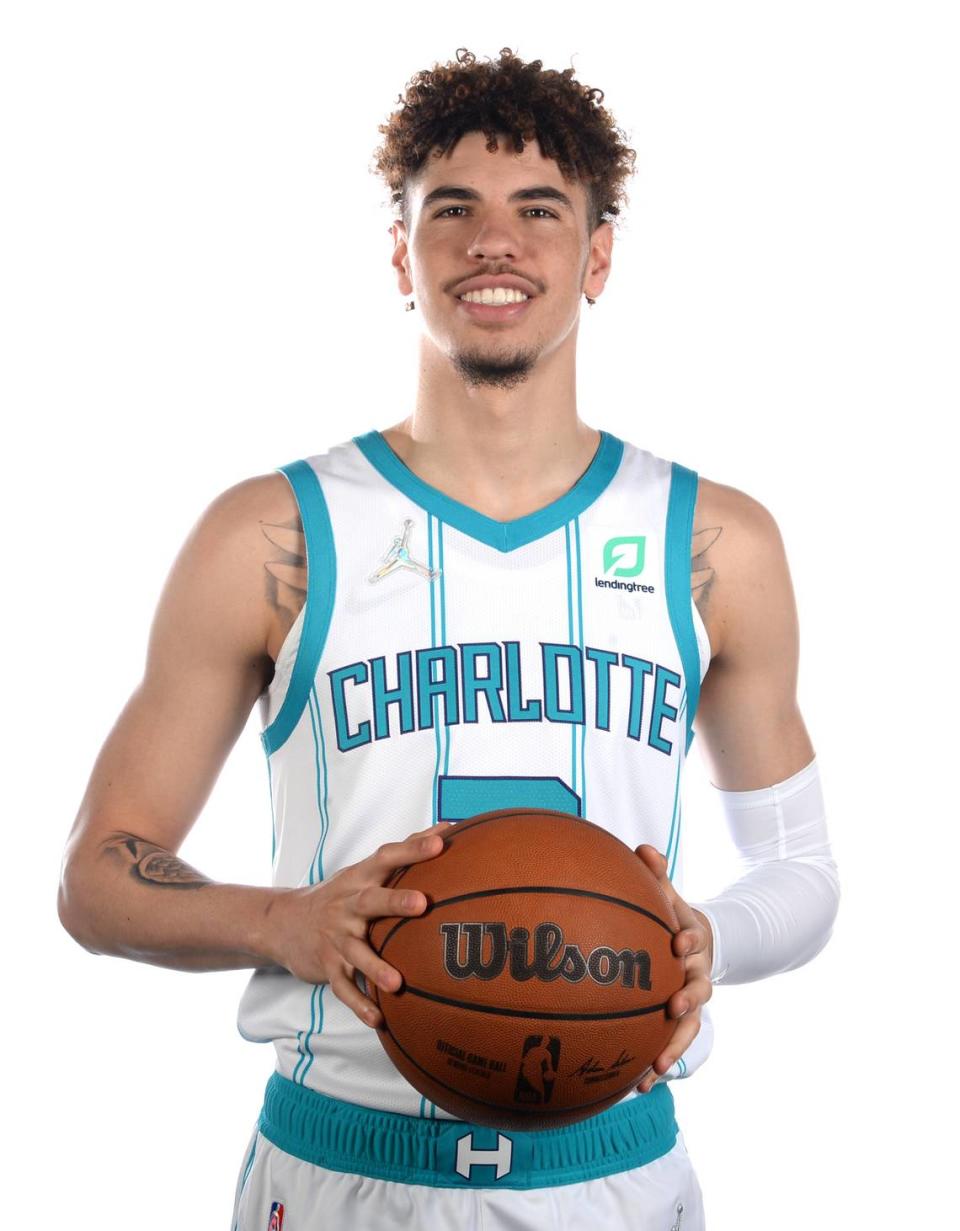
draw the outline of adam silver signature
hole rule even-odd
[[[441,575],[439,569],[431,570],[425,565],[411,558],[406,544],[413,526],[413,520],[404,519],[402,534],[394,538],[390,548],[383,558],[379,567],[368,579],[371,583],[376,582],[398,569],[405,568],[411,569],[426,579],[432,581]]]

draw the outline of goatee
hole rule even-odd
[[[491,355],[478,351],[459,351],[453,357],[453,363],[458,373],[466,383],[477,386],[488,386],[508,389],[513,388],[525,381],[533,368],[536,356],[529,351],[517,350],[511,355]]]

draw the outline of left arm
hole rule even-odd
[[[702,685],[695,725],[712,783],[720,791],[730,833],[749,870],[722,894],[697,908],[683,902],[667,879],[665,859],[649,845],[638,849],[677,911],[682,928],[674,938],[674,951],[686,959],[686,985],[670,999],[668,1012],[679,1020],[669,1044],[639,1087],[644,1092],[677,1061],[699,1032],[701,1006],[710,998],[713,981],[746,982],[803,964],[826,944],[837,908],[839,888],[827,837],[813,748],[796,701],[799,637],[796,605],[782,539],[773,517],[762,505],[734,489],[706,483],[708,498],[698,503],[699,520],[711,525],[711,548],[696,559],[701,573],[707,569],[711,632],[716,651]]]

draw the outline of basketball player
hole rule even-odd
[[[238,1016],[244,1036],[274,1043],[277,1059],[237,1182],[233,1229],[583,1227],[692,1231],[705,1225],[700,1189],[675,1119],[671,1087],[704,1062],[712,1035],[705,1007],[714,983],[756,980],[807,962],[828,939],[839,899],[814,751],[796,703],[798,624],[784,547],[771,514],[752,498],[581,421],[576,410],[575,361],[580,304],[595,305],[610,274],[614,224],[634,157],[596,91],[505,50],[483,63],[466,52],[417,76],[385,126],[377,163],[396,203],[392,257],[398,288],[421,318],[419,383],[409,415],[224,491],[201,516],[171,570],[151,633],[146,671],[100,753],[65,852],[59,908],[64,925],[87,948],[187,970],[254,967]],[[521,801],[590,818],[638,849],[676,908],[687,982],[669,1001],[675,1031],[636,1093],[599,1115],[555,1133],[499,1133],[462,1123],[421,1097],[388,1062],[374,1030],[381,1019],[364,986],[396,991],[402,977],[364,941],[371,918],[422,913],[423,894],[384,888],[395,868],[437,856],[458,819]],[[176,856],[255,702],[259,702],[273,813],[273,887],[215,884]],[[681,773],[696,718],[701,747],[747,873],[718,897],[694,907],[680,895]]]

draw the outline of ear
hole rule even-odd
[[[614,237],[612,225],[605,220],[599,224],[590,237],[590,248],[586,264],[582,289],[585,294],[592,298],[597,298],[603,289],[611,268],[613,239]]]
[[[412,293],[413,285],[409,275],[408,248],[406,229],[402,221],[396,220],[389,229],[394,241],[394,248],[391,258],[391,262],[397,273],[398,287],[402,295],[406,296]]]

